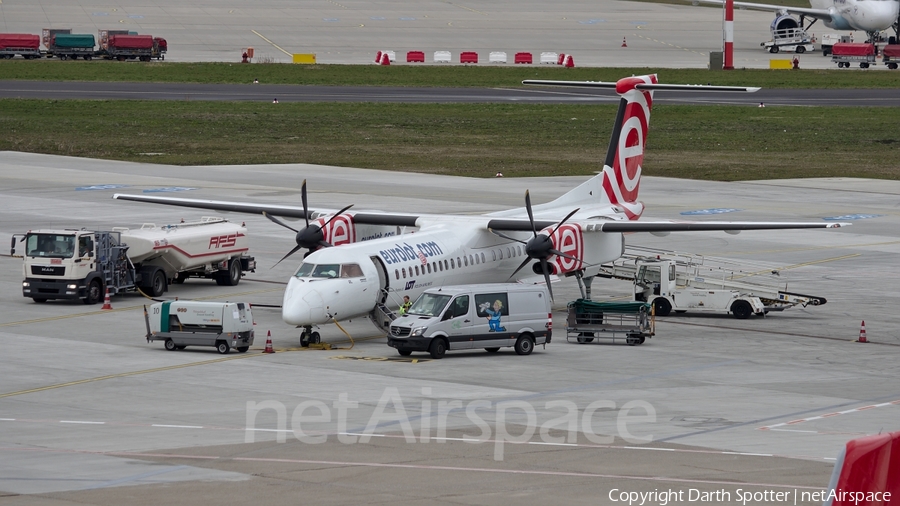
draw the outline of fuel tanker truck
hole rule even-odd
[[[39,302],[55,299],[80,299],[86,304],[95,304],[103,299],[106,289],[112,295],[122,292],[139,291],[154,298],[162,295],[172,283],[180,284],[190,277],[213,278],[218,285],[233,286],[239,283],[244,272],[256,270],[255,258],[248,255],[249,243],[245,227],[220,218],[205,217],[198,221],[159,226],[147,223],[137,229],[115,227],[109,231],[69,230],[35,230],[13,236],[12,255],[16,255],[16,242],[24,243],[24,270],[23,295]]]

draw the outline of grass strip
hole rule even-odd
[[[63,61],[47,59],[29,61],[17,60],[0,60],[0,76],[5,80],[93,81],[203,83],[252,83],[256,78],[263,84],[447,87],[518,87],[523,79],[591,80],[614,81],[625,76],[657,73],[664,83],[729,85],[811,89],[832,88],[897,88],[898,79],[895,72],[867,72],[830,69],[803,69],[795,71],[760,69],[740,69],[728,72],[699,69],[562,67],[553,65],[482,66],[397,64],[389,66],[369,65],[321,65],[142,62],[92,61]],[[803,58],[821,58],[821,55],[808,55]]]
[[[586,175],[601,168],[615,114],[614,105],[456,104],[296,103],[249,103],[130,101],[30,100],[0,99],[0,149],[61,155],[182,165],[206,165],[306,163],[491,178],[498,170],[509,176]],[[707,106],[657,105],[654,109],[643,174],[719,181],[808,177],[860,177],[898,179],[900,135],[896,127],[896,112],[891,108],[761,108],[741,106]]]

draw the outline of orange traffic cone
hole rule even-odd
[[[867,343],[867,341],[865,325],[864,319],[861,323],[861,327],[859,335],[857,342],[862,343]]]
[[[106,310],[112,310],[113,308],[111,304],[108,286],[105,292],[104,303],[101,309]]]
[[[566,58],[565,63],[565,67],[570,68],[575,67],[574,63],[573,58],[571,55],[567,55]]]
[[[628,47],[626,41],[626,39],[623,35],[623,41],[621,47]]]
[[[384,65],[390,65],[390,61],[388,53],[383,53],[382,56],[381,63],[379,64]]]
[[[271,353],[275,353],[273,347],[271,336],[271,331],[267,331],[267,336],[266,345],[264,351],[264,353],[270,354]]]

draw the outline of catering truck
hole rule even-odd
[[[248,255],[249,245],[245,227],[220,218],[205,217],[198,221],[159,226],[147,223],[139,229],[117,228],[107,231],[73,230],[35,230],[13,236],[12,255],[16,257],[16,243],[24,243],[24,268],[23,295],[39,302],[55,299],[80,299],[86,304],[95,304],[101,300],[106,289],[113,296],[119,292],[140,291],[154,298],[162,295],[171,283],[182,283],[189,277],[212,278],[220,285],[233,286],[238,284],[244,272],[256,270],[255,258]]]

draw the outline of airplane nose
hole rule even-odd
[[[291,278],[284,293],[282,308],[282,317],[285,322],[292,325],[305,325],[325,323],[324,304],[321,296],[313,287],[311,283],[305,282],[296,278]]]

